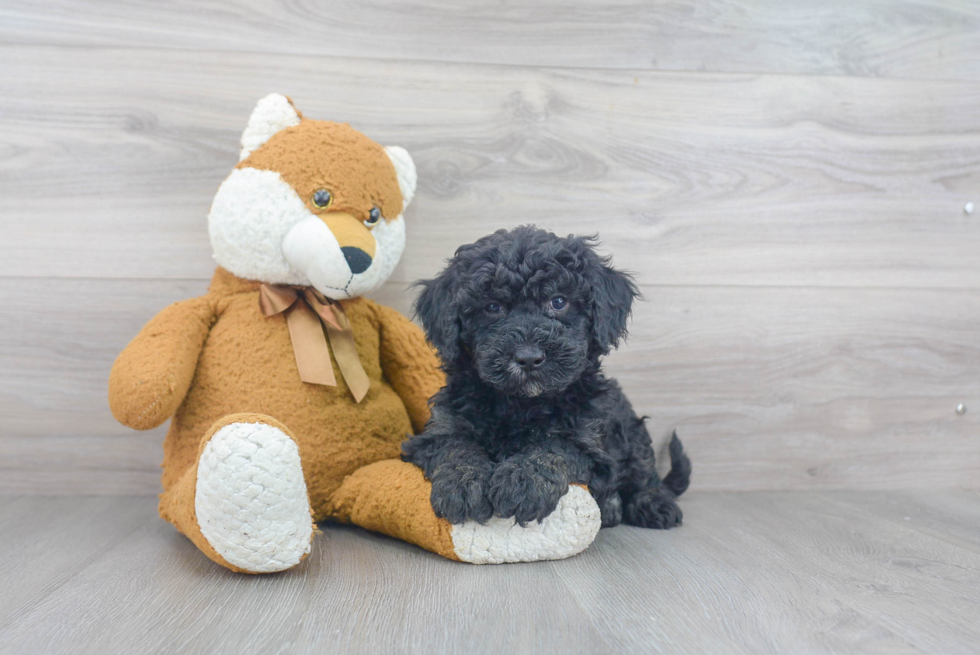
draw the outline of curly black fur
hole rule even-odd
[[[549,516],[572,482],[587,485],[601,510],[603,527],[626,523],[652,528],[669,528],[681,523],[682,514],[674,499],[687,488],[692,467],[675,433],[670,443],[671,472],[660,481],[648,432],[616,382],[602,376],[599,360],[626,335],[631,306],[638,293],[632,279],[594,252],[595,237],[563,237],[529,226],[495,233],[460,248],[439,277],[418,283],[424,288],[415,307],[430,341],[439,349],[448,384],[432,399],[432,417],[423,432],[403,444],[403,459],[421,467],[432,484],[431,501],[436,514],[458,524],[470,518],[483,523],[495,514],[515,518],[520,525]]]

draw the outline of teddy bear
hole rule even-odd
[[[598,508],[586,489],[572,487],[549,517],[523,528],[498,517],[483,523],[452,524],[435,514],[430,503],[431,486],[419,468],[398,458],[402,441],[423,429],[429,418],[428,399],[445,383],[436,354],[418,327],[396,311],[364,297],[388,280],[406,247],[405,210],[415,193],[417,173],[411,156],[401,147],[383,147],[346,124],[305,118],[285,95],[271,94],[258,102],[241,137],[240,161],[217,191],[207,220],[216,269],[206,295],[170,305],[155,316],[117,357],[109,377],[109,403],[115,418],[132,429],[149,430],[172,418],[165,441],[159,513],[213,561],[238,573],[264,573],[286,570],[299,564],[311,550],[317,522],[331,520],[353,524],[407,541],[456,561],[494,563],[563,558],[578,553],[592,543],[600,523]]]

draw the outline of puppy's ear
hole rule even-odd
[[[592,328],[593,350],[601,354],[607,354],[610,349],[618,346],[619,340],[625,337],[633,302],[640,294],[631,276],[608,266],[608,259],[600,259],[592,269],[591,284],[593,291],[592,314]]]
[[[423,288],[414,305],[415,316],[421,321],[428,340],[436,347],[444,364],[449,365],[456,361],[460,355],[459,340],[460,330],[457,303],[455,299],[457,284],[454,268],[451,264],[435,279],[418,281],[415,285]]]

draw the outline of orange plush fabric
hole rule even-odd
[[[420,329],[395,311],[364,298],[340,301],[351,323],[361,362],[372,384],[365,399],[355,404],[334,361],[337,387],[308,384],[300,381],[284,316],[264,317],[259,309],[258,282],[239,279],[219,267],[206,296],[170,306],[150,322],[119,357],[110,376],[110,406],[118,420],[137,429],[153,428],[173,412],[173,398],[181,398],[164,445],[163,484],[166,493],[196,463],[203,437],[227,415],[246,412],[268,415],[282,422],[299,445],[315,520],[330,517],[329,498],[347,476],[367,464],[398,457],[401,441],[428,420],[427,399],[445,383],[437,359]]]
[[[144,430],[156,427],[172,416],[182,402],[195,374],[199,354],[215,318],[212,306],[206,297],[174,303],[162,311],[148,323],[117,359],[112,369],[109,380],[109,401],[111,410],[119,422],[135,429]],[[164,353],[163,357],[154,357],[155,353]]]
[[[307,120],[276,133],[259,149],[238,164],[238,168],[252,168],[277,172],[297,193],[312,213],[340,212],[349,213],[359,220],[366,220],[372,206],[377,206],[386,219],[393,219],[402,212],[403,198],[397,182],[394,168],[380,145],[368,139],[348,125],[322,121]],[[332,194],[332,200],[327,208],[317,207],[312,201],[313,193],[320,188],[328,188]]]
[[[450,559],[459,560],[452,540],[450,524],[443,519],[438,519],[432,511],[430,501],[431,485],[418,467],[398,460],[385,460],[361,468],[346,479],[341,487],[333,496],[332,516],[341,521],[351,523],[413,543]]]
[[[136,429],[151,429],[173,417],[165,442],[159,511],[211,559],[237,572],[277,571],[276,548],[286,548],[282,567],[306,555],[281,534],[308,520],[339,519],[378,529],[454,558],[448,523],[435,517],[429,504],[430,487],[417,468],[398,460],[403,439],[422,429],[429,417],[428,400],[445,382],[436,356],[418,327],[397,312],[358,295],[385,283],[405,247],[404,211],[415,190],[416,172],[408,152],[393,146],[385,148],[345,124],[305,119],[285,96],[272,94],[259,101],[242,136],[242,159],[219,189],[207,221],[218,267],[206,296],[172,304],[152,319],[117,358],[109,377],[109,407],[119,422]],[[347,317],[359,360],[371,386],[359,402],[350,391],[332,354],[336,386],[301,381],[285,312],[265,317],[258,302],[261,284],[309,286],[339,304]],[[295,459],[263,460],[291,440]],[[301,470],[304,485],[280,486]],[[241,426],[258,424],[266,431],[243,432]],[[352,481],[334,498],[348,476]]]

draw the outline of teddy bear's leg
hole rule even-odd
[[[235,571],[253,573],[282,571],[298,564],[310,551],[314,528],[298,447],[286,427],[271,417],[257,414],[237,414],[227,416],[215,423],[202,440],[197,461],[161,498],[160,515],[172,523],[212,560]]]
[[[363,467],[347,477],[332,499],[334,516],[340,520],[410,542],[450,559],[479,564],[563,559],[579,553],[591,544],[600,528],[601,520],[599,508],[587,489],[573,484],[561,499],[555,511],[540,523],[534,522],[523,528],[517,527],[514,520],[495,517],[483,525],[473,521],[455,525],[435,516],[430,503],[431,484],[417,466],[398,460],[386,460]]]

